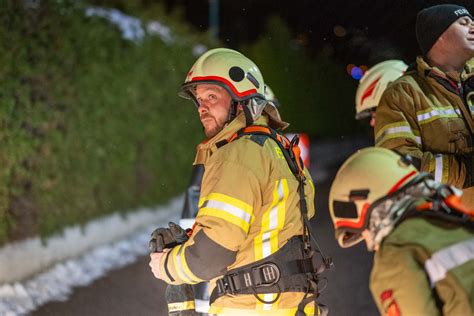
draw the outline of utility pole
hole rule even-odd
[[[209,0],[209,20],[210,36],[212,40],[217,41],[219,33],[219,0]]]

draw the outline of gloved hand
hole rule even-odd
[[[169,222],[169,228],[159,228],[152,232],[150,241],[149,242],[149,248],[150,252],[163,252],[164,249],[168,248],[172,248],[187,241],[189,239],[188,234],[191,230],[189,229],[185,230],[178,225],[172,222]]]

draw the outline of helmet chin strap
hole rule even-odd
[[[239,102],[237,101],[233,101],[232,99],[229,112],[228,119],[226,123],[227,124],[228,124],[236,118],[237,114],[237,109]]]
[[[246,122],[246,126],[251,126],[253,123],[253,118],[251,112],[249,108],[246,104],[242,104],[242,106],[245,117]],[[249,102],[251,101],[246,101]]]
[[[250,110],[246,104],[242,104],[240,102],[236,101],[232,101],[227,122],[226,124],[230,123],[232,121],[236,118],[238,110],[238,105],[241,104],[244,113],[246,122],[246,126],[251,126],[253,123],[253,119]]]

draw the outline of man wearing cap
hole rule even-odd
[[[473,18],[466,8],[450,4],[442,4],[423,9],[418,13],[416,23],[416,36],[422,55],[416,58],[417,67],[407,73],[389,86],[382,97],[377,112],[377,119],[375,127],[375,140],[376,146],[392,149],[404,154],[409,154],[414,158],[415,164],[420,171],[432,173],[437,181],[464,189],[463,203],[470,207],[474,207],[473,142],[474,120],[474,31]]]

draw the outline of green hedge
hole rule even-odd
[[[122,39],[119,29],[102,18],[85,17],[84,8],[77,5],[75,1],[36,1],[41,5],[36,8],[25,8],[22,1],[4,1],[0,13],[0,78],[0,219],[0,244],[34,235],[46,236],[59,231],[65,226],[85,222],[93,218],[116,211],[124,212],[142,206],[152,206],[182,192],[188,182],[195,146],[203,136],[194,106],[177,96],[178,89],[195,58],[192,54],[192,44],[202,40],[204,35],[192,34],[175,17],[166,21],[180,38],[180,42],[167,47],[159,37],[147,36],[140,44]],[[144,13],[143,17],[160,19],[160,6]]]

